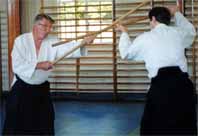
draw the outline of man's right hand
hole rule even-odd
[[[37,63],[36,69],[41,69],[47,71],[53,68],[53,66],[52,62],[48,61],[45,61]]]
[[[171,16],[174,16],[176,12],[180,11],[179,10],[179,7],[175,5],[176,6],[169,6],[167,7],[169,10],[171,14]]]
[[[120,24],[116,24],[115,29],[116,31],[127,32],[128,32],[128,29],[122,25]]]
[[[93,35],[91,36],[85,37],[82,42],[85,44],[89,44],[93,43],[93,42],[97,35]]]

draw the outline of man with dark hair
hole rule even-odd
[[[185,48],[189,47],[192,45],[194,38],[196,34],[194,26],[179,12],[177,6],[167,8],[163,7],[155,7],[149,12],[149,16],[151,28],[151,31],[143,33],[136,38],[131,43],[128,33],[127,28],[121,25],[117,25],[118,30],[122,31],[119,44],[119,49],[121,57],[124,59],[143,60],[147,69],[149,78],[151,79],[151,85],[146,98],[146,103],[143,115],[141,122],[140,135],[154,135],[158,136],[165,135],[180,135],[197,136],[196,115],[196,99],[195,90],[192,82],[189,78],[187,72],[187,60],[185,56]],[[169,26],[171,19],[171,14],[175,19],[175,26]]]
[[[167,24],[165,25],[170,25],[171,18],[171,14],[167,8],[161,7],[157,7],[153,8],[152,11],[151,9],[148,16],[151,21],[154,16],[157,22],[158,21],[160,23]]]
[[[54,37],[50,37],[48,34],[51,32],[54,21],[51,17],[45,14],[38,14],[35,19],[32,32],[23,34],[17,37],[15,40],[12,52],[12,65],[14,77],[11,90],[8,95],[6,103],[6,115],[3,132],[4,135],[54,135],[54,110],[50,96],[50,89],[48,79],[51,70],[53,66],[52,61],[60,57],[67,52],[72,48],[80,44],[80,42],[75,42],[73,41],[56,47],[52,47],[52,44],[56,43],[60,40]],[[72,53],[69,57],[78,58],[83,55],[86,55],[86,47],[81,47],[81,48]],[[95,37],[91,36],[92,37],[87,37],[82,41],[84,44],[88,44],[92,42]]]

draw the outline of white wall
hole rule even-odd
[[[28,32],[32,30],[33,21],[35,16],[39,13],[40,6],[41,4],[41,0],[21,0],[21,32],[23,33]]]
[[[7,0],[0,0],[0,20],[1,34],[0,32],[1,40],[1,52],[2,56],[1,57],[2,59],[0,61],[2,61],[2,78],[3,90],[9,90],[8,71],[8,36],[7,15]]]

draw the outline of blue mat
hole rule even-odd
[[[139,103],[123,103],[101,102],[74,102],[69,101],[67,102],[57,102],[55,103],[56,115],[56,119],[55,123],[56,129],[56,136],[61,136],[65,135],[70,136],[134,136],[139,135],[139,126],[140,120],[143,110],[143,104]]]

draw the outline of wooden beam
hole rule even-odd
[[[79,7],[84,7],[82,8],[87,7],[98,7],[98,4],[94,4],[82,5],[66,6],[44,6],[44,3],[42,7],[41,5],[41,9],[45,10],[48,9],[56,9],[54,10],[59,9],[63,8],[61,9],[69,8],[75,8],[76,6]],[[110,6],[113,4],[101,4],[104,6]],[[43,1],[44,0],[42,0],[42,1]]]
[[[117,51],[116,36],[116,32],[113,27],[113,54],[112,52],[113,58],[113,90],[114,90],[113,94],[114,100],[117,100],[118,99],[117,86]],[[115,0],[113,0],[113,11],[112,9],[113,13],[113,23],[116,19],[116,5],[115,7],[116,3]]]
[[[196,82],[196,46],[195,48],[196,45],[194,41],[192,48],[192,61],[193,59],[192,67],[193,65],[192,69],[193,67],[192,72],[192,78],[194,85],[195,89],[197,85]],[[193,25],[195,22],[194,17],[195,19],[194,5],[194,0],[192,0],[192,4],[191,2],[192,6],[191,4],[192,8],[191,7],[192,12],[191,10],[192,13],[191,18],[192,16],[192,21]]]
[[[13,76],[12,68],[11,57],[11,53],[13,46],[15,38],[20,34],[20,20],[19,7],[20,9],[19,4],[19,0],[8,0],[8,56],[9,54],[8,58],[9,62],[8,61],[9,77],[9,85],[11,85],[11,83]]]
[[[44,7],[44,0],[40,0],[40,3],[41,7]],[[44,9],[42,8],[40,8],[40,13],[44,13]]]

